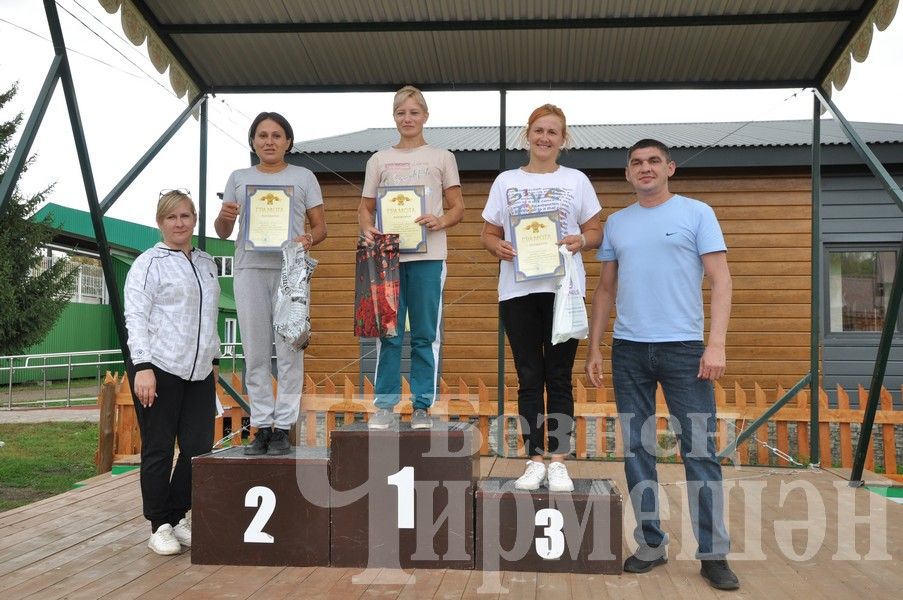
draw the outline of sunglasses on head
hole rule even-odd
[[[173,189],[162,189],[159,194],[159,199],[171,193],[177,193],[186,196],[191,196],[190,190],[183,188],[177,188]]]

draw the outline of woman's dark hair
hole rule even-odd
[[[289,142],[289,151],[292,148],[294,141],[293,129],[287,119],[280,114],[275,112],[261,112],[253,120],[249,130],[248,137],[249,145],[252,151],[254,150],[253,140],[255,136],[257,128],[261,122],[268,119],[272,120],[282,127]]]

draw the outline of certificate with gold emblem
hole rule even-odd
[[[424,186],[382,186],[377,188],[376,207],[376,217],[377,229],[384,233],[397,233],[399,237],[399,251],[403,253],[427,253],[427,232],[425,226],[414,221],[425,213],[426,203]]]
[[[547,212],[518,215],[511,215],[510,220],[512,236],[511,242],[516,252],[514,259],[515,281],[524,281],[535,279],[558,277],[564,274],[564,262],[558,248],[558,242],[560,238],[560,217],[557,210]]]
[[[267,186],[247,185],[246,190],[243,236],[245,250],[268,251],[281,251],[281,245],[289,239],[292,225],[292,198],[294,186]]]

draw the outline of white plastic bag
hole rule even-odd
[[[588,335],[588,320],[584,300],[574,282],[576,268],[573,254],[563,245],[558,248],[564,258],[565,271],[558,284],[554,302],[552,333],[551,340],[553,345],[559,344],[570,339],[585,339]]]
[[[310,313],[310,280],[318,261],[310,257],[301,244],[289,241],[283,244],[283,262],[280,283],[274,295],[273,328],[294,351],[300,351],[306,348],[309,342],[311,330]]]

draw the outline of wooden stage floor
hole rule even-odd
[[[5,599],[102,598],[168,599],[173,598],[307,598],[514,598],[685,598],[694,600],[717,597],[772,598],[893,598],[903,590],[903,506],[865,489],[850,489],[845,481],[832,473],[761,468],[724,469],[725,484],[728,489],[728,523],[733,545],[731,563],[742,582],[738,592],[717,592],[701,580],[693,553],[696,545],[683,509],[685,494],[683,466],[669,464],[659,466],[663,493],[663,524],[672,537],[669,563],[643,575],[597,575],[430,570],[395,571],[310,567],[244,567],[191,565],[189,553],[173,557],[154,556],[146,547],[149,526],[142,516],[137,472],[95,477],[76,490],[0,514],[0,597]],[[625,486],[622,463],[571,461],[572,477],[613,478],[624,494]],[[482,458],[482,475],[508,477],[521,473],[522,460]],[[633,517],[625,499],[625,557],[632,546]]]

